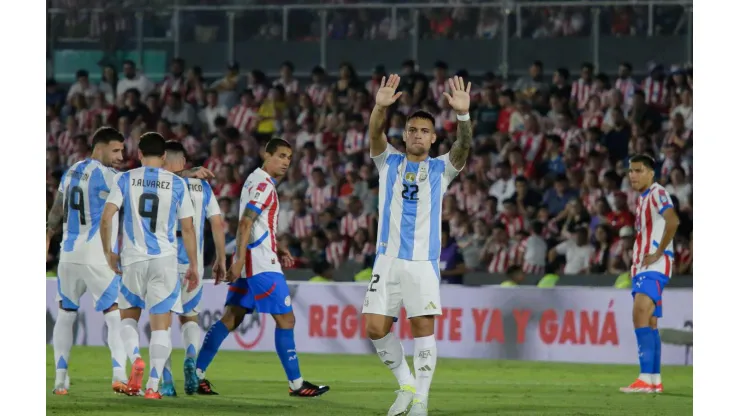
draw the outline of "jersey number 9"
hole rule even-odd
[[[82,188],[78,186],[73,186],[68,189],[67,194],[64,201],[64,222],[67,223],[69,211],[71,209],[78,211],[79,215],[78,214],[80,225],[86,225],[85,215],[84,194]]]
[[[139,200],[138,209],[139,215],[143,218],[149,218],[149,229],[151,233],[155,233],[156,231],[159,199],[157,195],[145,193],[141,195]],[[147,210],[147,201],[152,202]]]
[[[403,188],[402,197],[404,200],[417,201],[418,201],[418,196],[417,198],[418,190],[418,185],[414,184],[409,185],[407,184],[403,184]]]

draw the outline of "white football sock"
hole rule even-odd
[[[163,372],[165,363],[172,350],[171,342],[168,330],[159,330],[155,331],[152,331],[149,351],[150,359],[150,367],[151,369],[147,383],[146,388],[154,391],[158,391],[160,378]]]
[[[190,321],[181,326],[181,332],[183,344],[185,351],[185,358],[197,358],[198,350],[201,339],[201,329],[197,322]]]
[[[380,360],[392,371],[400,386],[407,385],[414,385],[415,381],[405,358],[404,353],[403,346],[400,340],[393,333],[389,333],[384,337],[377,340],[371,340],[375,347]]]
[[[165,362],[163,370],[161,377],[164,383],[173,383],[172,371],[171,360],[171,355],[172,349],[170,349],[170,353]],[[171,346],[171,326],[167,331],[167,335]]]
[[[133,363],[137,358],[141,358],[139,350],[139,341],[138,322],[130,317],[122,320],[121,336],[126,353],[131,363]]]
[[[69,357],[74,340],[73,328],[78,313],[59,309],[56,321],[53,330],[53,342],[54,356],[56,372],[55,387],[64,385],[67,376]]]
[[[414,340],[415,349],[413,361],[415,369],[416,379],[416,393],[415,398],[426,403],[436,365],[437,357],[437,352],[436,339],[434,335],[424,337],[416,338]]]
[[[122,326],[119,310],[115,310],[104,315],[108,331],[107,338],[108,346],[111,352],[113,372],[113,382],[117,381],[126,382],[127,380],[126,369],[126,361],[127,357],[123,342],[121,335]]]

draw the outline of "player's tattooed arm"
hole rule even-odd
[[[47,221],[47,238],[50,238],[57,234],[61,230],[62,222],[64,214],[64,194],[61,192],[57,192],[53,205],[49,213]]]
[[[215,174],[208,169],[202,166],[200,167],[195,167],[188,169],[182,170],[174,173],[179,176],[185,178],[194,178],[198,179],[209,180],[215,178]]]
[[[457,125],[457,138],[450,150],[450,154],[449,158],[452,165],[459,171],[464,167],[469,155],[472,144],[472,134],[473,136],[472,124],[470,120],[462,121],[458,120]]]
[[[448,101],[450,105],[457,114],[458,119],[457,124],[457,139],[450,150],[449,159],[454,168],[459,171],[464,167],[472,144],[472,124],[469,113],[470,105],[470,100],[471,82],[465,83],[462,77],[455,76],[448,81],[451,94],[446,92],[442,94]]]
[[[239,278],[244,265],[247,247],[253,223],[259,215],[259,213],[251,209],[247,208],[244,213],[239,223],[236,239],[237,245],[234,262],[232,264],[227,277],[228,281],[232,282],[238,278]]]

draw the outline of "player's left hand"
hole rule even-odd
[[[642,266],[644,267],[648,266],[658,261],[662,256],[662,254],[656,252],[656,253],[649,254],[643,258]]]
[[[117,254],[113,253],[109,253],[107,257],[108,264],[110,268],[114,271],[116,275],[121,275],[121,272],[119,268],[119,257]]]
[[[226,274],[225,278],[227,282],[231,283],[235,281],[241,277],[242,270],[244,269],[244,262],[238,259],[234,261]]]
[[[469,112],[470,104],[470,98],[471,84],[469,81],[466,88],[464,81],[461,77],[455,76],[448,80],[449,85],[452,96],[446,92],[442,93],[454,111],[458,114],[466,114]]]
[[[200,166],[202,167],[198,167],[186,170],[182,173],[182,177],[189,178],[194,178],[198,179],[209,180],[215,178],[215,174],[207,168]]]

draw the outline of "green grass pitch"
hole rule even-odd
[[[184,396],[182,380],[183,350],[174,350],[173,367],[179,396],[158,401],[115,395],[110,388],[110,359],[108,349],[101,347],[74,347],[70,359],[70,396],[52,396],[54,377],[53,350],[47,346],[46,397],[47,415],[131,416],[136,415],[193,415],[242,416],[267,415],[336,416],[385,415],[394,398],[396,383],[392,375],[375,356],[300,354],[300,360],[303,376],[314,383],[331,385],[332,390],[321,398],[307,399],[289,397],[287,383],[277,356],[273,353],[221,351],[207,373],[219,396]],[[435,416],[492,415],[668,415],[672,416],[691,415],[693,402],[692,367],[665,367],[662,375],[666,392],[662,395],[622,394],[617,388],[634,380],[638,366],[594,365],[483,360],[439,359],[431,390],[429,412]],[[143,356],[148,362],[148,353],[144,350]]]

